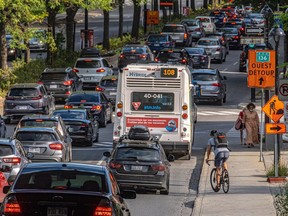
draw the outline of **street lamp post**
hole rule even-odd
[[[285,36],[285,34],[283,30],[279,27],[273,27],[269,33],[269,35],[271,38],[272,36],[275,43],[276,61],[276,65],[278,65],[278,50],[279,46],[280,38]],[[278,170],[280,159],[280,146],[281,138],[282,138],[278,133],[275,137],[275,142],[274,157],[275,175],[275,177],[278,177]],[[275,95],[278,95],[278,88],[279,74],[278,69],[276,66],[275,73]]]

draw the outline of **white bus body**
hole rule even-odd
[[[131,126],[136,125],[144,125],[148,127],[151,134],[159,137],[160,142],[165,150],[166,154],[173,154],[177,153],[184,154],[189,160],[194,139],[194,123],[196,122],[197,114],[196,106],[194,103],[194,87],[191,83],[191,73],[188,66],[155,64],[130,64],[119,73],[115,110],[115,116],[113,136],[113,143],[114,147],[118,143],[120,136],[127,134]]]

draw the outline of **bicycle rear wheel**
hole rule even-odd
[[[217,192],[221,189],[217,187],[217,180],[216,175],[217,177],[217,172],[216,168],[214,168],[211,170],[210,177],[210,183],[212,188],[214,192]]]
[[[229,189],[230,182],[229,181],[229,175],[228,170],[224,169],[222,172],[222,177],[221,175],[222,183],[221,181],[222,185],[222,188],[224,192],[224,193],[228,193]]]

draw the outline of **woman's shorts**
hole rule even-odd
[[[220,152],[216,155],[215,160],[215,164],[214,162],[215,167],[219,167],[222,166],[222,163],[226,162],[226,161],[229,157],[230,153],[229,155],[229,151],[224,151]]]

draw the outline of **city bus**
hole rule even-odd
[[[143,125],[148,127],[151,135],[158,137],[167,155],[172,154],[181,157],[181,159],[190,159],[192,146],[194,141],[194,135],[195,125],[197,118],[197,109],[194,100],[194,87],[191,81],[191,70],[188,66],[182,65],[165,65],[158,63],[153,63],[149,64],[130,64],[119,73],[118,80],[115,108],[115,115],[113,135],[113,146],[117,145],[121,136],[127,134],[130,128],[134,125]]]

